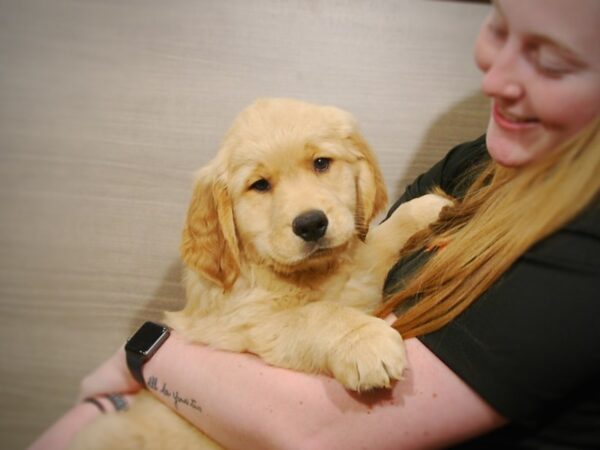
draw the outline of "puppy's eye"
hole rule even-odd
[[[315,159],[313,162],[313,166],[316,172],[326,172],[329,168],[332,162],[331,158],[322,157]]]
[[[261,192],[265,192],[269,190],[270,190],[271,186],[269,182],[265,179],[259,179],[250,186],[250,189],[253,190]]]

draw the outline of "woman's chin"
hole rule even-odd
[[[506,167],[519,167],[528,163],[533,159],[533,155],[527,151],[525,144],[519,136],[504,132],[504,130],[498,130],[496,125],[491,123],[487,130],[486,139],[486,145],[489,153],[492,159],[499,164]]]
[[[493,139],[487,138],[487,148],[491,158],[500,165],[506,167],[518,167],[528,162],[527,158],[525,158],[521,151],[513,144],[509,142],[497,142]]]

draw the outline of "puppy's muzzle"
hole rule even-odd
[[[292,223],[292,228],[294,233],[305,241],[310,242],[316,241],[325,235],[328,224],[328,219],[324,212],[320,210],[311,210],[297,216]]]

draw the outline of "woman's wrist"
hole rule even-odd
[[[105,394],[122,393],[135,393],[144,387],[136,379],[132,374],[128,366],[125,345],[123,345],[107,360],[101,365],[83,379],[80,386],[80,393],[78,397],[78,403],[89,397],[94,397]],[[144,376],[144,371],[145,365],[142,360],[141,365],[142,376]],[[167,342],[172,339],[168,337]],[[145,376],[143,380],[148,380]],[[160,354],[161,349],[157,350]],[[155,358],[151,358],[149,362]]]
[[[84,378],[81,382],[80,389],[80,393],[78,397],[78,403],[89,397],[94,397],[105,394],[120,393],[133,393],[138,391],[141,387],[129,372],[126,361],[125,350],[121,346],[113,355],[100,366]]]
[[[128,367],[130,375],[142,386],[146,387],[146,381],[143,375],[143,367],[153,358],[155,354],[169,338],[171,332],[170,328],[164,325],[150,321],[146,321],[129,339],[125,345],[124,351],[125,351],[126,366]]]
[[[144,387],[134,378],[128,366],[127,361],[126,351],[124,346],[121,346],[115,355],[115,357],[117,360],[116,366],[120,370],[118,371],[120,378],[121,382],[123,386],[127,386],[130,388],[122,392],[134,392]]]
[[[133,399],[133,396],[128,394],[106,394],[102,395],[84,398],[83,403],[94,407],[99,412],[103,414],[113,412],[124,411],[128,409]]]
[[[162,373],[163,366],[170,366],[173,361],[181,360],[178,356],[180,354],[184,351],[183,348],[184,341],[178,336],[176,332],[171,331],[170,335],[153,356],[153,357],[146,362],[142,368],[142,375],[147,387],[151,389],[153,388],[157,375]]]

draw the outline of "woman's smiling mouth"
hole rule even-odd
[[[494,120],[500,127],[510,131],[518,131],[530,128],[538,124],[539,120],[536,118],[528,117],[524,117],[513,114],[502,108],[495,102],[493,103],[492,113]]]

